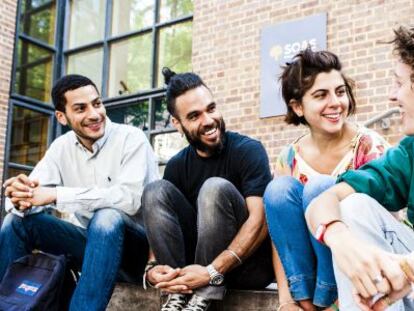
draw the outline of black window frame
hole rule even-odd
[[[105,24],[104,39],[74,48],[67,48],[68,40],[70,5],[70,0],[50,0],[36,8],[35,11],[39,11],[54,4],[56,11],[55,15],[54,46],[50,45],[38,39],[31,37],[20,31],[21,22],[22,2],[30,0],[17,0],[15,39],[13,57],[6,135],[5,155],[3,169],[3,181],[7,178],[9,168],[32,170],[33,166],[10,162],[11,133],[14,107],[17,106],[49,115],[48,147],[55,138],[61,135],[63,128],[55,119],[53,105],[31,97],[20,94],[14,88],[16,82],[17,62],[17,52],[20,39],[53,53],[53,66],[51,82],[52,86],[66,71],[66,63],[69,55],[99,47],[103,47],[102,87],[101,92],[104,105],[109,109],[127,106],[148,100],[149,104],[148,114],[149,129],[145,132],[152,145],[154,136],[169,133],[176,132],[176,128],[170,127],[155,130],[155,101],[165,96],[165,87],[157,87],[157,77],[156,72],[158,67],[159,37],[162,29],[183,23],[193,21],[193,13],[160,23],[160,14],[161,0],[154,0],[154,17],[152,25],[144,28],[111,37],[112,15],[112,10],[113,0],[106,0]],[[151,71],[151,89],[143,90],[130,94],[112,97],[107,96],[108,91],[110,56],[110,46],[115,43],[148,33],[152,36]],[[166,165],[162,161],[159,165]]]

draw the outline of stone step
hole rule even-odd
[[[209,311],[272,311],[276,310],[278,305],[278,300],[277,291],[273,290],[262,290],[258,291],[244,290],[229,290],[224,300],[219,302],[214,302],[209,309]],[[118,283],[115,289],[110,302],[106,311],[134,311],[138,310],[143,311],[159,311],[161,303],[160,295],[159,291],[152,289],[145,291],[140,286],[123,283]]]

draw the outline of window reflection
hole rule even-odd
[[[155,99],[155,129],[158,129],[171,128],[172,126],[169,113],[167,110],[167,102],[165,97],[161,97],[163,98],[159,98]]]
[[[139,128],[145,131],[149,129],[149,117],[148,119],[149,113],[149,101],[144,101],[130,106],[122,107],[111,108],[107,108],[107,114],[111,121],[118,123],[131,125]]]
[[[22,7],[20,17],[20,32],[51,45],[54,45],[55,27],[56,9],[55,5],[55,1],[43,1],[27,0],[22,2]]]
[[[112,31],[112,35],[117,35],[141,29],[152,25],[154,20],[154,0],[124,0],[120,1],[114,1],[113,4]]]
[[[102,80],[103,56],[103,50],[100,48],[96,49],[88,50],[86,52],[82,52],[68,56],[67,67],[67,74],[78,74],[86,76],[92,80],[96,85],[99,91],[101,90]]]
[[[161,29],[159,37],[159,54],[157,75],[158,77],[157,84],[160,88],[164,82],[162,78],[161,69],[166,66],[177,72],[186,72],[191,70],[192,42],[192,23],[190,22],[183,23]]]
[[[116,96],[134,93],[140,90],[146,90],[151,88],[151,49],[152,43],[150,34],[147,34],[136,37],[113,44],[111,48],[110,58],[109,81],[109,87],[108,96]]]
[[[47,144],[49,123],[49,116],[41,113],[17,106],[13,106],[13,110],[12,127],[11,134],[10,157],[10,161],[15,163],[34,166],[43,156],[47,148]]]
[[[28,170],[20,169],[9,167],[8,170],[7,174],[7,178],[9,178],[14,177],[20,174],[30,175],[30,171]]]
[[[160,21],[163,22],[187,15],[191,14],[193,11],[193,1],[191,0],[161,0],[160,11]]]
[[[106,0],[75,0],[70,2],[69,31],[69,48],[72,48],[97,41],[102,40],[104,36],[105,22]]]
[[[188,143],[184,137],[180,133],[176,132],[166,133],[155,135],[152,140],[154,150],[160,162],[166,162],[173,156],[180,151],[180,150],[188,145]]]
[[[48,102],[50,98],[50,94],[52,79],[52,71],[53,53],[23,40],[19,38],[17,50],[17,54],[16,75],[14,89],[17,93],[37,99],[44,102]]]

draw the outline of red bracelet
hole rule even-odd
[[[323,244],[325,244],[324,237],[328,227],[335,223],[339,222],[343,223],[343,221],[339,219],[335,219],[325,224],[319,224],[315,232],[315,239],[319,242]]]

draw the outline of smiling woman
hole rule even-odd
[[[374,132],[351,123],[346,118],[355,112],[356,104],[352,89],[352,82],[341,73],[342,67],[337,55],[327,51],[315,52],[308,48],[295,56],[292,62],[286,65],[281,75],[282,93],[288,109],[285,121],[289,124],[297,125],[304,124],[310,131],[283,149],[277,160],[275,174],[277,178],[268,185],[264,198],[268,228],[274,244],[274,267],[278,283],[280,302],[286,310],[290,307],[297,309],[296,302],[306,310],[316,310],[316,306],[327,307],[337,300],[337,293],[330,252],[325,246],[320,245],[309,236],[304,217],[304,212],[311,200],[324,190],[333,185],[337,176],[349,169],[357,169],[363,164],[380,156],[388,145],[384,139]]]

